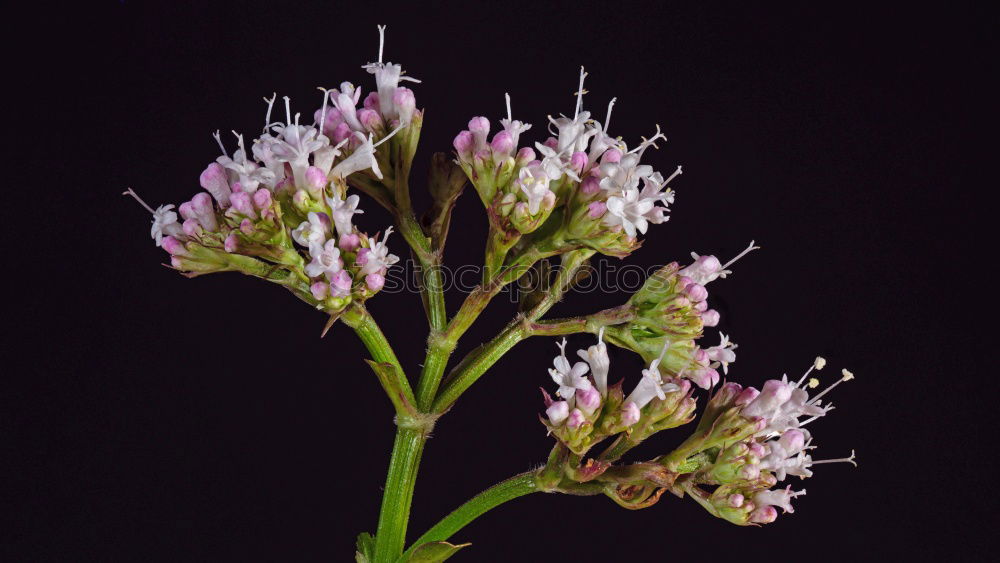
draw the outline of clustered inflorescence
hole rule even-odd
[[[542,317],[573,286],[576,272],[594,254],[623,258],[638,248],[650,225],[665,223],[676,193],[667,185],[682,173],[680,167],[666,177],[641,161],[649,148],[666,139],[659,129],[632,147],[608,133],[614,98],[601,124],[583,106],[585,72],[581,69],[573,116],[548,117],[548,139],[531,145],[522,141],[532,125],[513,119],[510,96],[506,95],[506,116],[490,139],[491,121],[478,115],[453,139],[454,155],[434,154],[429,182],[433,205],[419,220],[413,212],[407,183],[423,119],[412,90],[399,84],[418,81],[405,75],[399,65],[382,61],[382,33],[378,61],[362,67],[375,76],[376,89],[368,93],[347,81],[323,94],[308,126],[284,97],[284,121],[271,121],[277,96],[269,97],[263,131],[249,143],[234,131],[236,150],[230,154],[219,132],[214,135],[222,154],[200,174],[201,191],[182,204],[149,208],[131,188],[127,191],[153,214],[152,237],[170,256],[170,266],[190,277],[214,272],[237,271],[280,284],[302,300],[329,315],[328,329],[339,318],[355,330],[376,360],[371,363],[396,409],[400,432],[415,432],[422,445],[435,420],[506,351],[528,336],[592,333],[598,342],[577,352],[582,361],[570,362],[564,337],[549,374],[558,387],[553,397],[543,389],[545,415],[540,419],[557,442],[544,466],[527,476],[528,490],[605,495],[629,509],[653,505],[665,491],[693,498],[713,515],[740,525],[772,523],[779,508],[792,513],[791,499],[806,492],[777,486],[789,476],[809,477],[815,464],[854,459],[813,460],[809,452],[815,447],[807,425],[834,408],[822,400],[830,389],[854,377],[848,370],[825,390],[810,397],[819,380],[809,376],[827,363],[820,357],[798,381],[771,379],[758,389],[720,381],[736,358],[736,345],[720,332],[717,346],[699,345],[705,329],[719,325],[720,314],[708,306],[708,284],[731,273],[728,267],[757,247],[752,244],[725,265],[714,256],[694,254],[690,265],[671,263],[657,271],[621,306],[578,318],[549,320]],[[385,286],[387,270],[399,260],[386,246],[393,226],[371,236],[354,225],[360,201],[362,191],[392,213],[397,227],[419,264],[425,309],[431,326],[427,358],[416,390],[363,304]],[[490,223],[482,282],[450,320],[445,312],[438,276],[451,210],[467,182],[475,188]],[[534,267],[551,279],[551,271],[540,267],[558,259],[563,271],[523,304],[518,315],[499,337],[473,352],[443,377],[457,340],[498,291]],[[645,462],[622,463],[624,454],[656,433],[697,421],[693,432],[671,451]],[[359,542],[359,560],[393,560],[401,551],[404,532],[394,528],[384,506],[378,537]],[[626,396],[623,380],[609,385],[608,343],[638,353],[648,366]],[[695,394],[698,388],[711,394],[699,417]],[[385,495],[397,492],[392,465]],[[419,459],[419,447],[407,454]]]

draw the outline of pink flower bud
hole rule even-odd
[[[790,385],[779,380],[767,380],[764,385],[760,395],[743,409],[744,416],[751,417],[757,417],[768,416],[776,409],[786,402],[791,397],[792,389]]]
[[[332,278],[329,285],[331,293],[335,297],[344,297],[350,294],[353,282],[349,273],[345,270],[339,270]]]
[[[593,219],[599,218],[604,215],[607,209],[607,206],[605,202],[596,201],[588,204],[588,216]]]
[[[511,155],[515,147],[513,137],[508,131],[501,131],[495,134],[491,143],[491,148],[495,156],[506,158]]]
[[[477,152],[484,149],[486,146],[486,139],[489,133],[490,127],[490,123],[488,119],[484,117],[478,116],[473,118],[469,121],[468,128],[472,136],[474,145],[473,149]]]
[[[586,152],[579,151],[572,154],[570,161],[570,165],[573,170],[579,172],[583,170],[588,163],[588,158]]]
[[[777,510],[772,506],[763,506],[758,508],[757,508],[750,513],[750,522],[761,524],[772,523],[777,517]]]
[[[682,291],[695,282],[689,277],[685,276],[678,276],[676,284],[676,291]]]
[[[177,256],[177,255],[182,256],[187,255],[187,251],[183,243],[172,236],[167,236],[162,239],[161,247],[170,254]]]
[[[184,264],[182,259],[180,257],[176,256],[171,256],[171,266],[177,269],[182,269]]]
[[[214,215],[214,207],[212,203],[212,199],[210,195],[201,191],[193,197],[191,201],[192,209],[196,217],[199,217],[210,214]]]
[[[576,394],[576,402],[578,407],[588,416],[592,415],[601,405],[601,397],[600,392],[594,387],[592,386],[584,390],[577,389]]]
[[[366,130],[373,132],[381,131],[384,127],[382,118],[377,111],[369,109],[363,109],[357,112],[357,117]]]
[[[601,159],[601,163],[617,163],[621,161],[622,153],[619,149],[613,148],[608,150],[603,154]]]
[[[224,241],[224,249],[226,252],[233,253],[237,251],[238,245],[238,241],[235,233],[231,233]]]
[[[262,210],[270,208],[272,203],[272,199],[271,192],[266,188],[264,189],[260,189],[255,192],[252,197],[253,204],[258,210]],[[308,169],[307,171],[307,177],[308,175]]]
[[[200,183],[201,187],[208,191],[219,204],[221,208],[226,209],[229,205],[229,198],[232,190],[229,185],[225,169],[219,163],[212,163],[200,174]]]
[[[315,299],[319,301],[324,299],[328,296],[329,292],[329,286],[322,282],[314,282],[310,287],[312,295]]]
[[[462,160],[470,160],[474,143],[473,137],[470,131],[463,130],[453,139],[453,145],[457,153]]]
[[[319,167],[311,166],[307,168],[305,175],[307,186],[305,186],[309,189],[310,193],[317,194],[321,193],[324,189],[327,183],[327,178],[325,173]],[[267,191],[265,190],[259,190],[258,193],[261,191]]]
[[[380,106],[379,97],[377,91],[372,91],[367,95],[363,101],[363,108],[373,110],[378,110]]]
[[[182,229],[187,237],[193,237],[200,236],[202,232],[202,228],[197,219],[186,219],[182,225]]]
[[[754,480],[760,476],[760,470],[759,466],[747,464],[740,467],[738,474],[741,479],[748,480]]]
[[[253,208],[251,195],[245,192],[241,191],[239,192],[234,192],[231,196],[231,209],[237,213],[244,216],[256,218],[256,213]]]
[[[758,458],[763,458],[766,454],[766,449],[762,443],[756,441],[752,441],[747,444],[749,453],[754,456]]]
[[[600,192],[600,178],[591,175],[584,179],[580,186],[581,193],[588,195],[593,195]]]
[[[334,128],[332,135],[332,139],[335,144],[338,144],[349,138],[352,134],[352,131],[349,126],[346,122],[342,122]]]
[[[586,422],[586,418],[583,412],[579,408],[574,408],[570,413],[567,422],[567,426],[571,429],[575,429],[580,427]]]
[[[760,393],[758,390],[753,387],[746,387],[735,400],[734,405],[740,406],[748,404],[758,397]]]
[[[567,401],[555,401],[546,410],[546,415],[548,418],[551,425],[558,426],[569,417],[569,409]]]
[[[393,103],[399,115],[401,124],[406,124],[410,122],[416,106],[415,97],[413,91],[405,87],[397,87],[394,92],[392,98]]]
[[[703,367],[694,371],[690,376],[693,382],[701,388],[705,389],[709,389],[715,386],[719,382],[720,378],[719,374],[715,369]]]
[[[178,207],[178,211],[181,217],[186,220],[195,218],[197,214],[195,213],[192,202],[182,202]]]
[[[241,183],[237,181],[232,184],[232,190],[234,193],[239,192],[243,192],[245,191]]]
[[[700,301],[696,303],[695,302],[694,309],[699,312],[703,312],[707,310],[708,306],[707,301]]]
[[[730,495],[727,499],[727,504],[732,508],[738,508],[742,506],[744,502],[745,498],[742,494],[737,493]]]
[[[360,239],[358,235],[353,233],[349,233],[341,236],[338,245],[341,250],[346,251],[354,251],[360,244]]]
[[[630,401],[623,405],[622,420],[623,425],[628,426],[633,425],[639,421],[641,417],[641,411],[635,403]]]
[[[712,309],[710,310],[704,311],[701,315],[703,326],[708,327],[713,327],[717,326],[720,320],[720,315],[717,310]]]
[[[378,273],[373,273],[368,275],[364,278],[369,289],[373,291],[377,291],[381,289],[385,282],[384,276]]]
[[[252,234],[256,230],[253,223],[250,219],[246,218],[241,221],[239,228],[241,232],[248,236]]]
[[[535,152],[532,148],[528,147],[524,147],[519,149],[516,155],[516,162],[518,166],[523,166],[535,160],[536,156]]]
[[[696,283],[692,283],[685,288],[685,294],[692,300],[697,302],[706,300],[708,296],[708,290],[703,286]]]

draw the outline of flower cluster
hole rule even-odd
[[[285,122],[271,122],[276,96],[265,98],[267,110],[263,132],[246,147],[243,135],[235,133],[237,149],[230,154],[217,131],[214,137],[223,153],[199,175],[203,191],[176,207],[168,204],[152,210],[131,188],[128,192],[153,214],[152,238],[171,255],[171,267],[190,275],[235,270],[283,284],[308,303],[333,314],[354,300],[363,301],[384,287],[387,269],[399,260],[385,245],[392,230],[389,226],[382,235],[369,236],[354,225],[353,216],[360,213],[358,194],[348,195],[348,178],[355,175],[383,176],[379,165],[381,146],[420,118],[412,89],[398,86],[401,80],[417,81],[403,75],[400,65],[381,62],[384,27],[380,27],[379,61],[362,67],[375,75],[376,89],[365,97],[362,110],[357,108],[363,90],[346,81],[337,89],[323,90],[323,99],[311,125],[301,124],[301,114],[292,114],[289,97],[284,97]]]
[[[598,342],[585,350],[578,350],[578,354],[583,360],[571,365],[565,353],[566,339],[559,344],[560,354],[553,360],[554,368],[549,369],[550,376],[559,387],[556,393],[560,400],[554,400],[543,390],[547,417],[542,421],[553,434],[573,452],[582,455],[593,445],[612,435],[628,431],[637,442],[658,431],[678,426],[692,421],[696,404],[690,382],[679,378],[663,377],[659,368],[660,358],[654,359],[643,373],[639,382],[628,396],[624,395],[621,382],[609,386],[607,381],[610,364],[602,329],[598,336]]]
[[[690,489],[693,496],[715,515],[741,525],[769,523],[777,517],[777,506],[785,512],[794,512],[790,502],[793,497],[805,494],[805,490],[793,492],[790,487],[772,489],[790,474],[804,479],[813,476],[810,467],[818,464],[840,462],[855,464],[853,451],[848,458],[815,460],[807,453],[815,448],[810,432],[803,427],[834,409],[831,403],[824,404],[822,398],[840,383],[855,378],[849,370],[843,370],[839,379],[811,398],[807,390],[818,385],[818,379],[808,377],[812,372],[823,368],[827,362],[819,356],[798,382],[790,382],[785,376],[780,380],[767,380],[760,391],[752,387],[743,388],[738,383],[727,383],[714,394],[698,427],[688,444],[697,444],[697,449],[705,453],[707,461],[692,477],[692,482],[719,486],[710,494],[696,487]]]
[[[582,360],[571,364],[566,355],[566,339],[561,342],[549,374],[558,387],[555,400],[543,389],[545,416],[541,421],[565,449],[582,459],[597,443],[617,435],[611,448],[578,467],[565,469],[565,491],[594,479],[614,484],[602,492],[631,509],[647,506],[659,498],[652,490],[670,488],[682,495],[685,491],[714,515],[740,525],[769,523],[777,519],[777,508],[793,513],[791,500],[806,491],[793,491],[790,487],[774,488],[789,475],[810,478],[812,465],[834,462],[854,462],[854,457],[816,461],[807,453],[814,448],[810,432],[803,427],[834,409],[822,398],[840,383],[854,378],[846,369],[841,378],[812,398],[806,389],[818,386],[818,380],[808,376],[826,365],[820,357],[796,383],[785,378],[767,381],[760,390],[729,381],[717,389],[707,404],[694,433],[674,451],[650,462],[621,466],[612,465],[623,452],[662,430],[683,425],[695,419],[694,381],[707,389],[718,382],[718,373],[706,365],[727,364],[734,357],[725,335],[721,345],[694,353],[695,364],[715,374],[701,382],[688,374],[692,368],[671,366],[664,362],[675,341],[663,337],[661,350],[626,397],[621,382],[608,386],[610,360],[604,338],[606,331],[621,327],[601,327],[596,344],[577,352]],[[694,265],[684,270],[704,284],[725,271],[714,257],[697,257]],[[680,284],[682,292],[697,282],[691,279]],[[645,490],[635,503],[635,490]],[[710,493],[698,485],[708,485],[714,488]]]
[[[694,262],[683,269],[676,263],[671,263],[654,273],[630,299],[628,303],[636,312],[636,318],[628,324],[607,327],[608,340],[617,345],[638,352],[647,362],[659,357],[668,370],[704,389],[714,387],[720,380],[719,367],[726,374],[730,363],[734,362],[736,345],[730,341],[727,335],[720,333],[720,343],[714,346],[702,347],[696,342],[702,337],[704,328],[717,326],[721,315],[708,305],[708,283],[732,273],[727,268],[757,247],[752,242],[744,251],[724,265],[715,256],[692,254]]]
[[[522,135],[532,126],[513,119],[508,94],[506,119],[500,120],[501,129],[489,139],[491,124],[486,117],[474,117],[453,141],[459,164],[475,187],[488,211],[495,230],[512,236],[530,234],[550,221],[565,241],[609,255],[624,257],[638,246],[637,235],[646,233],[649,225],[668,221],[668,206],[674,202],[674,192],[666,186],[682,171],[680,167],[667,178],[640,161],[646,149],[665,139],[658,126],[654,135],[630,150],[621,139],[609,136],[608,129],[615,100],[610,100],[604,124],[592,119],[590,112],[583,110],[584,81],[586,74],[582,69],[574,116],[548,117],[550,138],[533,146],[518,147]]]

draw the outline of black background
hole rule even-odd
[[[590,71],[586,104],[600,119],[610,96],[618,96],[611,132],[633,142],[660,123],[671,140],[647,160],[665,172],[684,165],[671,222],[653,228],[629,263],[647,267],[686,257],[691,250],[729,257],[753,238],[764,247],[710,288],[723,330],[741,345],[730,376],[749,386],[805,368],[818,353],[830,361],[824,380],[848,366],[858,378],[835,392],[836,411],[813,426],[822,457],[839,457],[856,448],[861,467],[819,466],[795,512],[761,529],[734,527],[711,517],[693,502],[667,497],[650,509],[630,513],[602,497],[529,496],[489,513],[453,538],[474,544],[455,561],[723,559],[984,557],[995,466],[988,463],[996,389],[987,335],[989,298],[979,285],[996,259],[979,245],[988,240],[985,196],[997,182],[976,170],[994,159],[995,138],[979,135],[987,121],[985,79],[996,72],[987,40],[997,22],[977,8],[956,4],[918,10],[837,4],[808,8],[763,4],[702,9],[654,4],[455,4],[321,3],[316,5],[96,2],[81,11],[46,4],[46,14],[10,18],[9,91],[25,98],[12,108],[18,157],[6,167],[23,177],[7,190],[21,201],[5,211],[25,226],[6,245],[12,335],[5,340],[4,464],[8,466],[4,544],[14,560],[352,560],[355,535],[374,528],[394,426],[357,338],[341,325],[320,341],[324,318],[278,288],[233,274],[186,280],[158,265],[166,255],[148,239],[148,215],[118,193],[131,185],[154,205],[190,199],[204,166],[217,156],[212,130],[257,132],[265,115],[261,97],[277,90],[309,116],[320,98],[315,88],[349,80],[372,88],[361,66],[377,55],[376,23],[388,24],[386,55],[424,82],[413,88],[426,113],[421,155],[444,149],[472,115],[501,118],[505,90],[513,96],[515,116],[536,124],[527,138],[540,141],[545,114],[571,111],[579,65]],[[536,419],[555,340],[538,338],[517,346],[442,419],[426,450],[417,486],[410,539],[485,486],[542,462],[552,442]],[[410,373],[418,371],[426,330],[417,295],[384,293],[369,304]],[[480,263],[486,223],[474,194],[459,201],[446,258],[451,265]],[[458,355],[491,337],[513,315],[513,305],[497,301],[460,345]],[[578,314],[622,302],[622,294],[571,295],[552,314]],[[642,366],[636,356],[613,350],[613,377],[634,380]],[[652,439],[638,454],[650,456],[667,451],[685,435],[679,431]],[[360,226],[372,233],[388,223],[386,214],[368,200]],[[590,337],[576,336],[570,349],[589,345]],[[463,296],[455,291],[448,299],[453,312]]]

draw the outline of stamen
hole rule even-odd
[[[325,126],[325,118],[327,111],[328,102],[329,96],[329,90],[319,87],[318,89],[324,93],[322,106],[320,123],[318,125],[319,130],[321,135]]]
[[[244,144],[243,135],[240,134],[233,130],[230,132],[232,132],[236,138],[238,143],[238,150],[243,153],[245,159],[245,153],[246,155]]]
[[[378,62],[381,64],[383,60],[384,38],[385,31],[387,26],[385,25],[378,25],[379,35],[379,49]]]
[[[392,130],[389,134],[382,138],[379,142],[374,144],[373,148],[377,147],[382,144],[389,139],[399,131],[403,128],[402,127],[398,127]],[[370,142],[372,137],[369,133],[369,140]]]
[[[676,170],[665,180],[663,184],[664,186],[668,184],[677,176],[678,176],[682,174],[682,167],[678,166]]]
[[[855,468],[859,466],[855,460],[855,452],[853,449],[849,457],[833,459],[820,460],[811,462],[811,465],[821,464],[828,463],[835,463],[844,462],[852,464]]]
[[[505,93],[505,98],[507,114],[507,120],[512,121],[511,99],[509,93]]]
[[[613,107],[616,102],[617,98],[613,97],[609,102],[606,115],[606,119],[604,125],[604,134],[606,135],[610,125],[610,121]]]
[[[574,121],[576,119],[582,109],[582,105],[583,95],[588,92],[584,89],[584,82],[587,75],[585,71],[583,66],[581,66],[580,75],[579,86],[579,90],[575,94],[577,97],[577,101],[574,116]]]
[[[295,119],[294,123],[297,128],[299,125],[300,113],[296,113],[295,115]]]
[[[807,404],[811,405],[816,404],[821,397],[822,397],[841,383],[847,381],[854,379],[854,375],[846,369],[842,371],[842,378],[836,381],[824,390],[811,399]]]
[[[217,142],[222,152],[223,156],[229,156],[227,151],[222,142],[220,132],[221,131],[217,130],[213,133],[213,137]]]
[[[285,103],[286,115],[286,125],[291,123],[290,103],[290,99],[287,95],[283,97]]]
[[[826,359],[820,356],[817,356],[814,361],[814,365],[815,369],[820,370],[821,370],[825,367],[826,363]]]
[[[132,197],[142,205],[146,210],[152,214],[155,214],[155,211],[138,196],[131,187],[121,194],[123,195],[127,195]]]
[[[274,103],[276,99],[276,92],[272,94],[272,99],[264,97],[264,101],[268,104],[268,107],[266,115],[265,120],[264,132],[266,132],[271,123],[270,119]]]
[[[816,378],[812,378],[808,380],[807,386],[810,388],[816,388],[819,384],[819,380]]]
[[[598,337],[598,342],[601,343],[603,342],[603,335],[606,327],[602,326],[599,330]]]
[[[656,132],[652,138],[648,139],[641,137],[642,141],[638,147],[637,147],[628,153],[630,154],[638,152],[640,156],[650,145],[657,149],[659,148],[654,142],[661,138],[665,141],[667,140],[666,136],[662,134],[659,124],[656,124]]]
[[[754,241],[752,240],[747,248],[739,254],[724,265],[722,266],[721,270],[726,270],[727,268],[752,251],[761,248],[758,246],[754,246]]]

